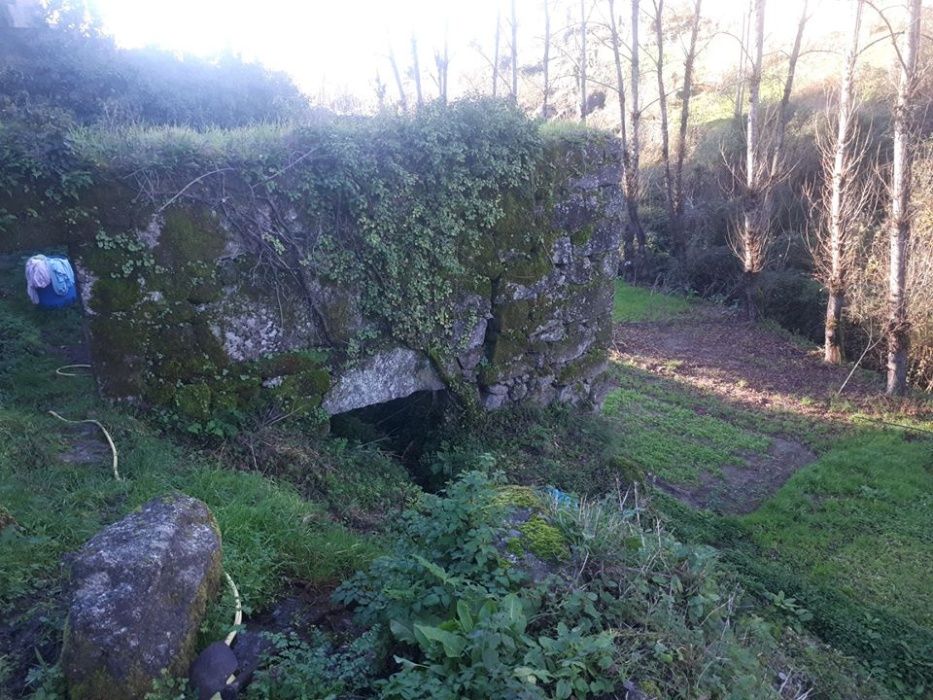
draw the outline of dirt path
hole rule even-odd
[[[793,414],[828,425],[847,425],[853,411],[877,415],[895,407],[895,402],[885,397],[882,377],[859,369],[849,378],[851,368],[824,365],[819,348],[809,347],[780,330],[747,323],[735,313],[712,305],[698,304],[685,315],[671,320],[619,324],[615,334],[615,349],[621,361],[719,400],[733,407],[770,416]],[[772,444],[766,453],[746,455],[742,465],[722,464],[720,473],[702,473],[697,483],[677,484],[654,477],[657,487],[692,505],[727,513],[747,513],[755,509],[797,471],[817,458],[801,435],[780,433],[769,435]]]
[[[734,312],[713,306],[697,305],[687,317],[662,322],[621,324],[616,328],[615,349],[625,358],[642,368],[657,373],[674,374],[678,380],[752,409],[762,407],[825,418],[843,414],[833,408],[832,403],[843,400],[874,413],[887,405],[882,378],[874,373],[856,369],[841,395],[835,396],[845,382],[851,368],[826,365],[821,360],[821,351],[817,348],[808,348],[787,334],[743,321]]]

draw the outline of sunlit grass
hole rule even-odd
[[[819,460],[793,476],[776,495],[754,513],[743,518],[758,545],[810,575],[857,598],[888,607],[933,628],[933,593],[928,578],[933,562],[933,441],[896,433],[873,431],[840,442]]]
[[[666,320],[684,313],[691,307],[691,301],[685,297],[666,294],[631,285],[621,280],[616,280],[616,285],[613,310],[613,319],[617,322],[633,322]]]

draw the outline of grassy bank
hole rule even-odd
[[[668,523],[684,540],[715,545],[743,587],[782,610],[838,649],[857,658],[898,695],[925,695],[933,683],[933,599],[928,576],[933,567],[933,546],[928,535],[933,529],[933,423],[923,396],[903,406],[904,411],[866,416],[844,401],[829,401],[824,416],[813,411],[813,399],[801,397],[798,413],[786,401],[778,408],[753,409],[680,380],[677,366],[662,366],[649,372],[621,361],[614,370],[619,387],[607,400],[605,412],[622,435],[619,441],[646,471],[687,487],[703,474],[716,474],[717,468],[745,460],[753,466],[770,439],[794,440],[812,450],[814,457],[750,514],[738,516],[696,509],[663,493],[653,498]],[[621,285],[616,298],[617,317],[640,319],[646,292],[638,295]],[[650,313],[653,320],[674,323],[682,314],[681,305],[666,303]]]
[[[177,489],[205,501],[215,515],[223,537],[223,566],[236,580],[248,610],[260,611],[289,589],[292,580],[328,588],[369,562],[383,549],[379,532],[364,534],[339,523],[327,498],[309,500],[303,484],[239,469],[235,451],[206,450],[174,440],[152,427],[129,406],[112,405],[97,398],[90,376],[60,376],[55,369],[81,359],[81,316],[76,308],[51,312],[33,308],[22,292],[20,259],[10,256],[0,259],[0,513],[13,522],[0,532],[0,698],[19,690],[25,667],[34,666],[39,658],[54,664],[64,619],[62,555],[77,548],[100,529],[154,497]],[[349,507],[369,490],[385,486],[386,476],[358,464],[366,456],[338,442],[319,454],[318,472],[329,472],[327,486]],[[48,414],[51,409],[70,419],[95,418],[106,426],[118,447],[121,482],[113,478],[110,452],[96,427],[65,424]],[[342,461],[353,468],[343,480],[333,463]],[[225,621],[230,602],[220,601]],[[407,481],[407,474],[399,467],[396,476]]]

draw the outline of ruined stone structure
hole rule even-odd
[[[235,169],[191,182],[190,174],[179,175],[164,190],[184,194],[158,206],[144,201],[119,169],[103,171],[84,199],[93,212],[98,230],[71,237],[70,246],[86,311],[95,372],[104,395],[170,408],[187,420],[202,423],[223,412],[242,412],[274,401],[280,411],[335,414],[427,391],[450,390],[460,398],[489,410],[516,403],[598,405],[606,387],[603,375],[611,331],[611,306],[623,209],[618,186],[617,150],[612,137],[552,138],[540,152],[529,186],[495,194],[502,213],[471,249],[460,254],[458,276],[450,281],[451,305],[441,330],[415,343],[397,331],[398,308],[393,321],[368,315],[361,300],[361,281],[301,265],[269,265],[270,258],[288,259],[289,253],[279,241],[310,240],[322,226],[320,219],[310,219],[289,192],[302,186],[287,172],[271,197],[259,198]],[[277,227],[279,238],[273,241],[266,231]]]

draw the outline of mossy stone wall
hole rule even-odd
[[[623,209],[618,186],[618,150],[614,139],[597,131],[543,136],[531,122],[509,113],[490,116],[487,105],[390,124],[385,147],[372,146],[377,126],[320,125],[273,149],[290,166],[268,165],[269,153],[177,156],[169,143],[149,163],[107,158],[93,164],[92,184],[80,194],[81,219],[65,224],[61,217],[47,217],[42,245],[67,245],[77,266],[96,375],[104,395],[141,403],[196,433],[235,431],[251,414],[290,415],[321,423],[326,415],[445,386],[470,404],[492,409],[519,402],[599,404],[606,387],[602,376],[611,333],[611,303]],[[444,253],[435,272],[418,245],[430,251],[433,230]],[[427,156],[409,144],[433,143],[440,132],[448,142]],[[322,153],[302,162],[293,153]],[[464,232],[451,245],[449,230]],[[410,239],[406,221],[418,230]]]

